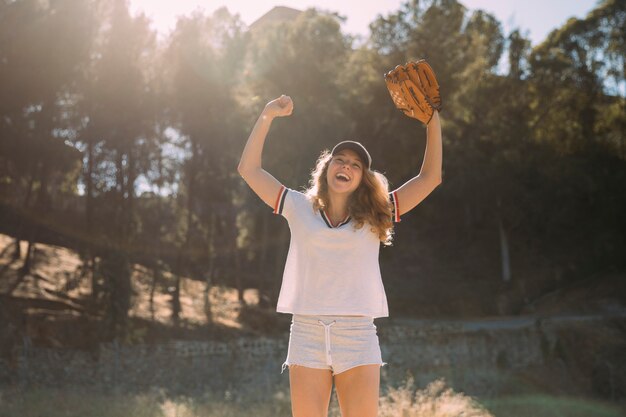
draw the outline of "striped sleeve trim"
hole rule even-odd
[[[401,221],[400,216],[400,212],[399,203],[397,195],[398,194],[394,191],[394,192],[390,193],[390,197],[393,204],[392,216],[394,222],[399,222]]]
[[[288,189],[284,186],[281,186],[276,201],[274,205],[274,209],[273,213],[276,214],[282,214],[283,209],[285,200],[287,193]]]

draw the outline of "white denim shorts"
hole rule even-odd
[[[360,365],[375,364],[383,366],[388,363],[383,362],[376,327],[372,317],[360,316],[320,315],[306,315],[294,314],[291,322],[287,357],[282,366],[281,375],[287,366],[298,365],[314,368],[332,370],[334,375]]]

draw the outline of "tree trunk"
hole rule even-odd
[[[188,182],[186,204],[186,231],[185,240],[178,252],[176,263],[174,271],[176,276],[176,280],[174,290],[172,294],[172,318],[175,324],[178,325],[181,311],[180,294],[180,277],[183,267],[183,258],[185,258],[185,262],[194,261],[187,256],[191,242],[193,222],[193,213],[195,189],[195,181],[197,165],[198,151],[196,142],[192,138],[191,145],[192,152],[188,172]]]
[[[125,176],[123,164],[123,152],[118,149],[116,163],[116,184],[118,204],[116,208],[113,228],[114,232],[113,240],[114,244],[112,248],[107,248],[102,255],[104,285],[107,290],[107,307],[106,318],[109,322],[109,336],[115,338],[127,336],[128,313],[131,301],[132,284],[131,280],[132,274],[129,257],[126,251],[126,233],[123,220],[124,208]]]
[[[21,258],[21,247],[20,243],[22,239],[23,233],[24,224],[23,216],[18,217],[19,221],[15,239],[15,249],[12,260],[16,261]],[[27,191],[22,207],[22,212],[23,214],[28,212],[31,198],[35,175],[31,172],[28,184]]]
[[[94,166],[93,157],[94,159],[93,150],[93,145],[92,138],[87,138],[87,172],[85,173],[86,195],[85,209],[86,227],[87,234],[91,237],[93,230],[93,174]]]
[[[204,311],[208,324],[213,322],[212,306],[210,298],[210,293],[212,286],[214,269],[215,269],[213,261],[211,263],[208,270],[204,275],[205,279],[205,287],[203,295],[204,307]]]
[[[175,273],[175,279],[174,288],[171,292],[172,296],[171,302],[172,308],[172,312],[171,316],[174,326],[177,327],[179,326],[180,318],[180,314],[182,310],[180,299],[180,290],[181,274],[180,269],[182,268],[182,264],[181,259],[182,255],[181,253],[182,249],[179,249],[179,253],[177,257]]]
[[[45,216],[46,211],[48,208],[47,195],[47,191],[49,172],[49,164],[45,158],[41,163],[39,173],[39,182],[40,186],[35,207],[35,209],[39,216]],[[25,275],[29,273],[32,265],[32,257],[34,254],[35,244],[39,231],[39,224],[37,221],[29,227],[28,247],[25,260],[20,270],[20,275]]]
[[[87,171],[85,175],[86,192],[85,199],[85,210],[86,230],[89,242],[86,246],[87,255],[85,257],[85,264],[90,263],[91,273],[91,300],[98,300],[100,288],[97,281],[96,270],[95,250],[92,243],[95,239],[94,222],[94,205],[93,198],[94,188],[93,184],[94,158],[93,142],[94,138],[88,136],[87,141]],[[87,265],[85,265],[85,272],[87,269]]]
[[[15,248],[12,256],[12,260],[15,261],[19,260],[21,257],[21,240],[20,238],[21,232],[18,232],[18,233],[14,240],[14,248]],[[21,219],[20,222],[21,224]]]
[[[234,255],[233,259],[234,261],[235,278],[235,282],[238,294],[238,300],[242,306],[245,305],[244,292],[243,284],[241,279],[242,269],[240,252],[237,247],[237,242],[236,238],[232,240],[232,248]]]
[[[106,293],[107,297],[105,317],[108,332],[107,339],[109,339],[127,336],[128,325],[128,313],[130,306],[132,288],[131,277],[132,273],[129,260],[127,254],[122,250],[118,248],[114,248],[105,250],[102,255],[101,272],[105,280],[105,284],[108,290]]]
[[[161,272],[158,264],[156,264],[152,269],[153,278],[151,283],[149,301],[149,307],[151,315],[151,320],[154,321],[155,319],[154,296],[155,292],[156,292],[156,288],[160,279]]]
[[[33,237],[35,233],[32,231],[29,235],[27,245],[27,249],[25,259],[22,266],[19,271],[19,275],[20,279],[19,281],[26,275],[30,273],[30,271],[32,264],[32,257],[33,253],[36,249],[35,244]],[[33,226],[34,229],[38,226]]]
[[[118,203],[115,210],[115,229],[117,232],[115,237],[114,235],[114,241],[120,243],[123,241],[124,231],[123,213],[124,209],[124,195],[125,191],[124,180],[123,153],[121,150],[117,150],[116,167],[116,179],[117,197]]]
[[[217,230],[217,215],[214,211],[210,216],[209,223],[208,248],[209,250],[207,255],[209,260],[208,271],[205,272],[205,279],[206,283],[204,293],[204,312],[209,324],[213,322],[213,318],[211,306],[210,293],[212,286],[213,278],[215,270],[215,258],[216,260],[215,252],[217,244],[216,242]]]
[[[125,226],[127,243],[132,243],[133,239],[134,224],[133,223],[135,203],[134,196],[134,183],[136,179],[136,161],[133,155],[133,149],[131,148],[128,154],[127,162],[126,191],[126,203]]]
[[[501,266],[502,274],[502,278],[504,282],[509,282],[511,279],[511,272],[510,263],[509,248],[507,236],[506,231],[503,224],[502,218],[500,212],[500,199],[498,199],[498,212],[497,217],[499,232],[500,244]]]

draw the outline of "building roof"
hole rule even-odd
[[[260,28],[273,24],[288,21],[292,21],[296,19],[303,11],[284,6],[276,6],[252,23],[249,27],[250,30],[257,30]]]

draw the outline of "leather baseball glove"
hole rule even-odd
[[[408,116],[419,120],[426,125],[431,119],[435,110],[440,111],[442,107],[441,97],[439,91],[439,85],[433,70],[425,60],[422,59],[415,62],[410,62],[403,65],[398,65],[392,70],[386,73],[384,77],[388,89],[396,107],[401,110]]]

